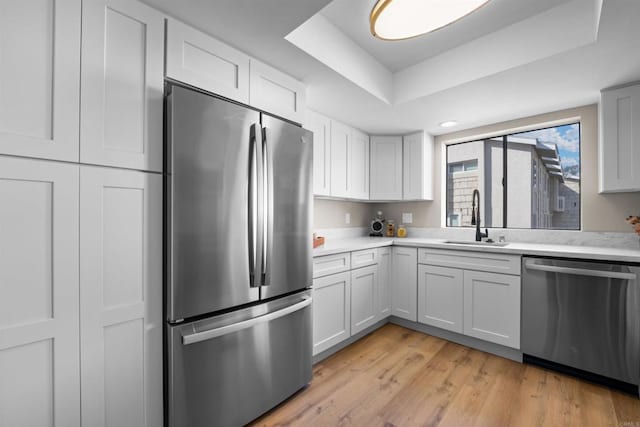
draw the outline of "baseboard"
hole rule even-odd
[[[343,341],[328,349],[312,357],[312,363],[315,364],[327,358],[337,352],[359,340],[365,336],[373,332],[388,323],[389,323],[389,317],[388,317],[381,320],[376,323]]]
[[[515,361],[521,363],[523,359],[523,353],[519,350],[460,334],[424,324],[411,321],[394,316],[391,316],[388,322],[413,330],[440,338],[465,346]]]
[[[462,345],[522,363],[523,359],[523,353],[519,350],[456,333],[431,326],[411,321],[394,316],[391,316],[381,320],[357,334],[312,357],[313,365],[325,359],[378,329],[388,323],[392,323],[412,330],[443,339]]]

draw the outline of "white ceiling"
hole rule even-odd
[[[461,45],[556,6],[570,0],[492,0],[475,12],[452,24],[425,36],[394,42],[384,41],[371,36],[369,22],[369,15],[377,0],[334,0],[319,12],[344,33],[391,71],[397,71],[450,49]]]
[[[600,89],[640,79],[640,0],[494,0],[478,12],[447,28],[408,42],[381,42],[369,37],[367,19],[374,0],[336,0],[327,6],[330,0],[215,0],[143,0],[149,4],[303,81],[307,87],[307,103],[310,108],[371,133],[401,133],[424,129],[434,135],[597,102]],[[328,57],[324,63],[283,38],[290,33],[304,28],[306,21],[319,20],[332,29],[332,38],[323,33],[313,36],[316,41],[341,40],[342,58],[359,57],[359,63],[332,63],[332,50],[325,47]],[[450,118],[461,123],[455,128],[443,129],[437,124]]]

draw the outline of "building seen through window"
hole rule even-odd
[[[450,145],[447,148],[447,227],[471,226],[471,210],[473,189],[479,189],[481,197],[480,210],[482,227],[497,228],[563,229],[576,230],[580,228],[580,123],[565,125]]]

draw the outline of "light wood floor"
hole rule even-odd
[[[308,387],[252,424],[258,426],[396,426],[597,426],[640,427],[640,399],[554,372],[518,363],[394,325],[387,325],[314,366],[313,380]]]

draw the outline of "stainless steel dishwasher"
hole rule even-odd
[[[522,257],[522,348],[525,362],[535,363],[581,376],[638,394],[640,381],[640,292],[638,278],[640,265],[561,259]]]

